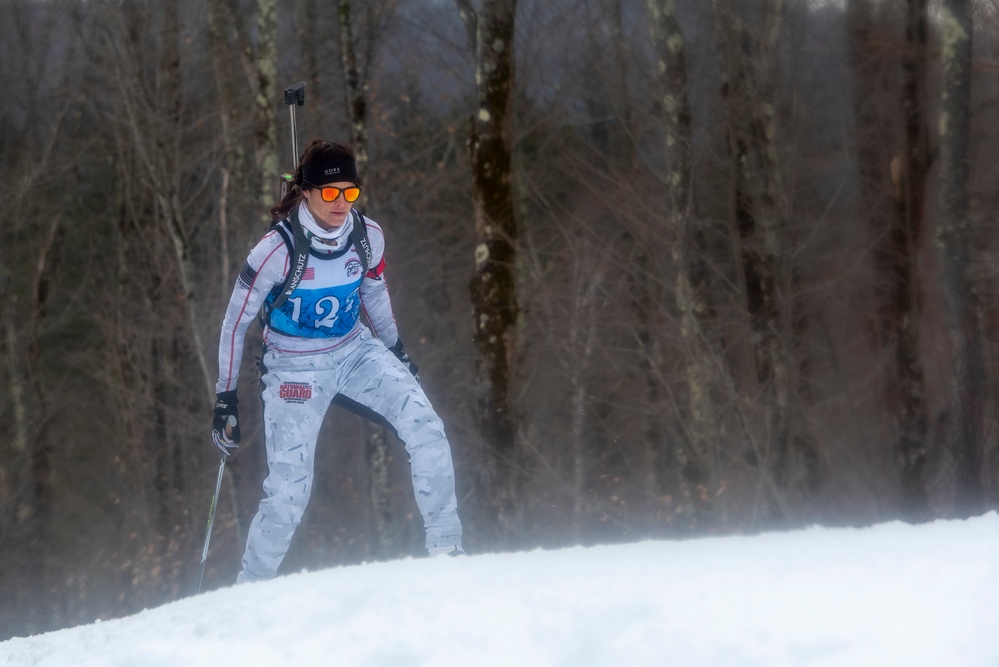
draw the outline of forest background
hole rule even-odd
[[[0,5],[0,342],[0,639],[123,615],[192,593],[220,458],[209,437],[220,319],[244,255],[270,224],[266,213],[293,158],[284,87],[305,80],[306,104],[296,109],[302,146],[316,136],[354,145],[365,188],[361,208],[386,229],[389,282],[400,330],[453,443],[466,549],[476,552],[739,533],[798,527],[971,516],[996,507],[999,290],[993,212],[999,196],[996,174],[999,4],[991,0],[712,0],[374,0],[367,2],[292,0],[1,0]],[[403,450],[390,434],[334,408],[321,435],[314,496],[282,571],[419,555],[423,540]],[[254,358],[261,333],[253,326],[240,382],[243,446],[227,463],[204,587],[231,584],[265,473]]]

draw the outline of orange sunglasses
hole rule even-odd
[[[343,189],[330,186],[317,186],[307,181],[302,182],[310,188],[318,189],[323,200],[327,202],[332,202],[339,198],[342,193],[346,201],[350,203],[357,201],[361,192],[361,188],[357,186],[351,186]]]

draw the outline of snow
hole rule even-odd
[[[444,666],[729,666],[999,666],[999,515],[992,513],[963,521],[939,521],[918,526],[894,522],[861,529],[812,528],[796,532],[582,548],[373,563],[284,576],[271,581],[219,589],[124,618],[0,643],[0,667],[117,667]]]

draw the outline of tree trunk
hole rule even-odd
[[[250,198],[246,190],[247,174],[246,156],[240,136],[241,118],[244,109],[239,92],[242,71],[233,55],[233,45],[229,37],[229,21],[238,15],[226,0],[208,0],[209,29],[208,34],[218,93],[218,103],[225,157],[219,207],[220,254],[222,266],[222,275],[227,282],[238,268],[230,250],[230,243],[241,249],[244,233],[234,234],[228,225],[230,200],[235,220],[242,222],[257,219],[246,206]],[[235,196],[229,197],[230,186],[235,190]]]
[[[392,554],[394,537],[390,498],[389,441],[388,429],[368,422],[365,426],[365,451],[367,463],[368,489],[368,500],[370,504],[371,525],[374,535],[373,553],[377,557],[387,557]]]
[[[278,106],[277,77],[277,4],[276,0],[257,0],[258,17],[257,24],[258,43],[255,56],[251,60],[256,79],[256,138],[257,162],[260,180],[258,195],[260,220],[270,222],[269,208],[279,193],[279,161],[277,153],[277,136],[276,113]]]
[[[510,532],[515,519],[517,460],[516,425],[511,394],[515,371],[514,360],[517,348],[516,329],[518,310],[515,279],[517,230],[513,207],[509,114],[514,78],[513,42],[516,0],[484,0],[480,12],[476,13],[468,0],[455,0],[474,44],[478,109],[472,123],[469,147],[471,162],[476,237],[475,270],[470,289],[474,321],[474,343],[477,355],[476,418],[480,432],[487,445],[489,460],[482,470],[483,486],[501,532]]]
[[[732,215],[736,223],[756,377],[760,387],[757,402],[764,415],[762,447],[754,447],[762,456],[761,471],[773,495],[770,511],[770,520],[790,520],[786,493],[792,474],[790,415],[793,358],[784,313],[790,304],[780,288],[785,267],[787,228],[775,143],[774,88],[775,49],[781,22],[782,0],[768,0],[744,6],[731,0],[714,0],[714,15],[722,61],[722,92],[729,129],[729,147],[733,184]]]
[[[897,421],[899,474],[903,516],[912,521],[927,520],[930,516],[925,480],[927,419],[925,379],[919,349],[919,311],[921,291],[917,260],[924,214],[925,189],[929,164],[925,107],[927,28],[926,0],[907,0],[906,48],[903,60],[903,91],[904,155],[893,161],[892,169],[896,187],[895,211],[888,237],[890,255],[893,259],[890,298],[890,324],[895,346],[892,411]]]
[[[985,393],[984,358],[978,297],[970,272],[972,266],[970,249],[969,152],[973,20],[970,0],[945,0],[943,4],[942,37],[942,61],[943,85],[940,114],[940,173],[941,183],[936,240],[941,259],[943,292],[947,308],[949,332],[953,349],[954,371],[952,376],[951,397],[955,431],[952,443],[952,451],[957,467],[955,510],[958,516],[967,517],[981,513],[984,509],[982,474],[983,447],[980,427]]]
[[[708,313],[705,295],[707,276],[699,257],[702,249],[692,212],[692,116],[688,90],[685,39],[676,17],[673,0],[647,0],[652,36],[658,54],[657,73],[661,84],[668,168],[665,181],[665,219],[673,234],[673,258],[676,272],[675,287],[676,299],[681,318],[681,335],[685,349],[686,380],[689,415],[688,446],[678,446],[675,458],[678,465],[677,475],[682,496],[680,507],[689,527],[702,525],[712,510],[714,463],[718,434],[711,395],[712,355],[706,341],[704,326]]]
[[[13,455],[0,471],[0,542],[20,548],[12,553],[11,572],[17,580],[29,583],[16,586],[13,602],[25,610],[25,625],[36,631],[46,628],[46,620],[37,610],[36,593],[47,586],[52,564],[49,554],[54,496],[52,473],[53,449],[47,431],[50,418],[48,400],[49,390],[42,367],[43,353],[41,342],[49,297],[48,278],[62,216],[56,213],[47,218],[34,210],[28,220],[38,220],[28,232],[36,237],[36,245],[23,273],[28,274],[28,299],[18,299],[16,277],[5,268],[0,276],[0,295],[4,304],[3,347],[13,424],[9,453]],[[23,263],[10,256],[10,267],[15,269]],[[19,220],[23,211],[13,211],[12,219]],[[22,180],[26,187],[38,175]]]
[[[893,84],[897,79],[897,72],[887,66],[884,46],[879,47],[878,32],[870,0],[850,0],[847,9],[850,61],[854,86],[854,126],[860,194],[857,205],[858,213],[866,216],[872,252],[872,290],[874,301],[873,339],[878,357],[894,347],[894,320],[891,307],[892,275],[895,258],[889,242],[894,212],[889,167],[894,149],[890,135],[886,137],[886,129],[897,126],[896,105],[891,105],[891,112],[881,107],[885,98],[897,98],[898,94]],[[881,380],[886,390],[890,381]]]
[[[605,254],[577,264],[583,270],[577,270],[573,284],[572,309],[569,314],[567,353],[561,358],[561,364],[570,382],[571,387],[569,400],[570,416],[570,432],[572,467],[572,494],[573,500],[571,529],[574,542],[579,543],[585,538],[584,529],[588,490],[590,454],[590,403],[588,379],[593,363],[595,348],[598,343],[598,329],[601,316],[599,304],[607,271]]]
[[[370,61],[370,54],[372,35],[365,41],[369,48],[360,64],[358,62],[352,28],[350,3],[346,0],[338,0],[337,11],[339,26],[341,65],[347,88],[347,104],[351,142],[355,155],[359,178],[365,183],[369,163],[367,110],[368,106],[368,86],[367,67]]]
[[[902,153],[892,158],[892,137],[885,137],[885,129],[899,125],[894,112],[882,111],[876,106],[884,96],[897,96],[886,72],[870,0],[850,0],[848,15],[852,67],[855,85],[855,126],[861,193],[858,209],[867,216],[872,255],[873,338],[880,367],[887,369],[880,376],[882,399],[891,420],[898,466],[898,481],[902,499],[902,515],[915,522],[929,518],[930,513],[925,484],[927,421],[924,373],[919,351],[919,308],[921,289],[916,267],[928,164],[924,110],[926,27],[925,1],[909,1],[907,7],[906,47],[902,55]]]

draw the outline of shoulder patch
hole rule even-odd
[[[378,265],[372,268],[365,273],[365,277],[377,280],[382,280],[382,274],[384,273],[385,265],[384,256],[381,261],[378,264]]]
[[[249,262],[245,262],[241,270],[237,280],[238,284],[245,289],[250,290],[257,276],[257,271],[253,269]]]

